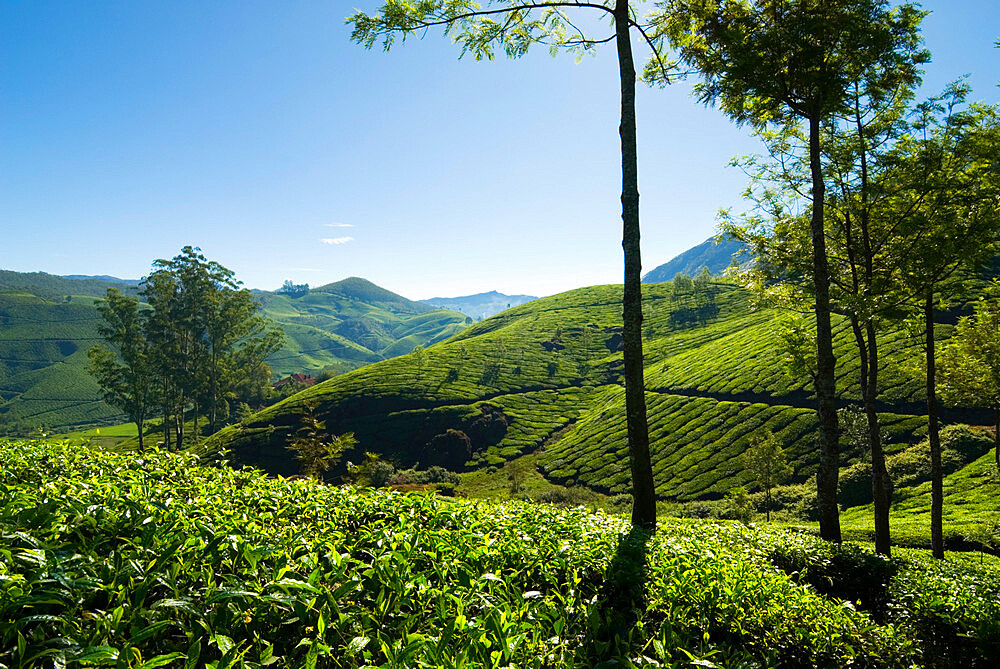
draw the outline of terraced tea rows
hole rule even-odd
[[[232,448],[237,459],[285,474],[294,470],[283,448],[308,403],[315,405],[333,433],[356,432],[360,451],[378,452],[404,466],[439,463],[430,441],[450,429],[468,431],[487,405],[503,412],[507,430],[487,439],[473,440],[468,466],[496,465],[544,445],[537,462],[552,481],[585,485],[608,493],[627,493],[628,468],[621,377],[620,295],[618,286],[597,286],[534,301],[475,324],[450,339],[414,354],[367,366],[299,394],[216,436],[206,449]],[[785,374],[776,311],[752,311],[747,292],[727,283],[710,283],[676,294],[671,284],[644,285],[646,375],[654,468],[659,496],[680,501],[722,497],[730,488],[751,482],[739,459],[749,440],[763,427],[775,431],[788,447],[798,482],[815,472],[815,418],[806,387]],[[921,382],[898,363],[919,353],[919,339],[898,332],[885,334],[880,342],[885,353],[885,425],[890,453],[916,438],[923,420],[911,414],[921,396]],[[838,324],[837,347],[842,399],[856,399],[858,366],[844,322]],[[857,456],[854,445],[843,443],[848,458]]]

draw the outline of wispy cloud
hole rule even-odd
[[[335,228],[351,228],[356,227],[352,224],[340,223],[328,223],[323,225],[326,227]]]
[[[316,268],[300,267],[294,267],[289,271],[302,272],[320,272],[325,270]]]
[[[340,245],[348,243],[354,240],[354,237],[346,236],[348,237],[328,238],[322,238],[320,241],[325,244],[334,245]]]

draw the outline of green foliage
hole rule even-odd
[[[753,504],[745,488],[740,485],[728,491],[726,497],[724,511],[718,515],[723,518],[735,520],[745,524],[749,523],[753,516],[754,511]]]
[[[331,435],[325,433],[326,424],[316,416],[316,405],[307,405],[307,409],[301,416],[302,425],[286,447],[294,453],[299,463],[301,475],[311,478],[318,478],[341,458],[344,452],[352,449],[358,444],[353,434]]]
[[[121,455],[64,446],[9,442],[0,446],[0,529],[5,537],[0,572],[0,662],[10,667],[61,663],[71,668],[97,662],[176,666],[457,667],[592,667],[611,660],[618,666],[708,666],[941,666],[948,653],[964,666],[988,666],[997,660],[996,630],[1000,612],[1000,576],[994,563],[934,563],[915,553],[891,564],[884,621],[839,598],[848,565],[860,585],[883,583],[885,562],[862,548],[833,548],[812,537],[733,524],[669,521],[651,538],[628,533],[624,519],[546,506],[445,501],[433,496],[322,486],[311,481],[268,478],[255,471],[200,466],[192,455],[157,452]],[[793,568],[794,576],[773,565],[780,553]],[[640,606],[634,597],[636,586],[645,588]]]
[[[348,482],[357,486],[378,488],[387,486],[393,478],[396,471],[392,463],[382,460],[377,453],[365,452],[362,460],[357,464],[347,463],[347,473],[344,478]]]
[[[744,465],[754,476],[757,484],[765,490],[767,520],[770,521],[771,501],[771,492],[772,488],[788,479],[792,473],[792,469],[788,466],[785,454],[773,432],[765,430],[752,440],[749,447],[743,456]]]
[[[953,403],[987,407],[1000,413],[1000,300],[994,296],[982,297],[975,303],[973,315],[960,319],[951,338],[944,347],[941,355],[939,375],[939,392],[945,401]],[[996,293],[997,287],[993,285],[992,292]]]
[[[625,441],[624,400],[620,387],[621,353],[614,344],[620,317],[620,286],[603,286],[577,290],[523,304],[476,324],[450,340],[425,348],[421,366],[414,356],[402,356],[343,374],[259,413],[239,428],[228,429],[209,441],[205,450],[230,449],[234,459],[279,473],[295,472],[277,458],[298,426],[305,401],[317,401],[332,433],[354,432],[361,451],[372,451],[402,467],[438,464],[461,471],[470,457],[458,455],[453,463],[438,462],[424,452],[423,445],[452,428],[471,437],[471,467],[499,465],[540,449],[538,469],[554,483],[586,486],[606,494],[628,493],[628,459]],[[644,285],[646,375],[654,470],[660,497],[683,502],[722,498],[731,487],[754,485],[740,459],[758,429],[769,428],[779,438],[794,472],[791,482],[803,483],[815,472],[815,414],[804,392],[808,380],[790,378],[783,369],[781,347],[775,342],[775,310],[751,310],[748,291],[720,281],[708,285],[720,310],[716,321],[692,327],[675,325],[670,314],[693,303],[691,294],[676,295],[670,283]],[[912,411],[904,402],[922,399],[921,383],[908,374],[888,367],[882,377],[886,399]],[[836,330],[843,398],[859,398],[856,358],[846,354],[854,344],[846,323]],[[912,440],[923,423],[918,416],[881,414],[891,451]],[[897,361],[921,355],[919,339],[901,331],[882,334],[880,344],[887,360]],[[500,367],[491,386],[481,384],[482,368],[494,361]],[[860,446],[844,443],[846,458],[861,457]],[[507,358],[499,362],[495,351],[505,349]],[[558,329],[560,349],[551,346]],[[548,366],[558,359],[553,377]]]

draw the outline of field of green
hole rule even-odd
[[[540,470],[552,482],[612,495],[629,492],[620,328],[620,286],[595,286],[536,300],[470,326],[458,334],[423,351],[361,368],[312,388],[223,431],[207,444],[205,450],[230,449],[232,458],[276,473],[293,474],[296,466],[285,447],[308,405],[314,405],[332,433],[354,432],[360,443],[354,458],[364,451],[376,452],[402,466],[446,464],[455,454],[434,452],[447,430],[465,431],[472,441],[467,468],[495,467],[533,452]],[[782,314],[752,309],[748,293],[729,283],[711,283],[680,292],[665,283],[643,285],[647,396],[654,472],[660,499],[681,503],[721,499],[731,488],[753,484],[740,459],[750,439],[765,428],[783,437],[794,472],[792,483],[801,485],[816,471],[816,414],[805,381],[786,375],[776,322]],[[919,440],[925,421],[919,414],[923,381],[903,363],[920,354],[920,339],[900,332],[887,332],[880,342],[885,357],[883,418],[888,453],[896,453]],[[858,365],[845,323],[837,322],[838,373],[841,397],[846,401],[858,399]],[[844,465],[855,462],[862,453],[844,437]],[[950,328],[942,324],[939,335],[946,336]]]
[[[1000,568],[992,557],[982,565],[959,554],[939,563],[914,550],[888,561],[857,545],[832,546],[807,535],[730,523],[676,520],[663,522],[654,535],[632,530],[621,517],[537,505],[442,499],[431,495],[323,486],[311,481],[265,477],[259,471],[201,465],[191,454],[118,454],[58,444],[3,442],[0,451],[0,666],[13,667],[358,667],[521,668],[664,667],[994,667],[1000,658]]]
[[[88,349],[101,341],[96,331],[101,319],[93,304],[114,284],[95,279],[71,279],[40,273],[22,273],[0,270],[0,434],[32,434],[40,429],[64,432],[92,426],[104,426],[125,421],[124,414],[100,400],[100,389],[86,371]],[[467,325],[465,315],[405,299],[357,277],[314,289],[299,298],[268,292],[257,292],[264,314],[275,321],[286,333],[285,345],[268,359],[276,378],[298,372],[316,374],[325,369],[339,374],[369,363],[412,351],[416,345],[427,345],[458,333]],[[135,287],[122,288],[134,293]]]
[[[39,428],[55,428],[70,429],[81,426],[123,421],[124,415],[100,399],[100,388],[86,371],[87,350],[100,341],[97,331],[100,317],[94,306],[94,296],[68,295],[55,299],[27,293],[5,292],[0,286],[0,429],[0,433],[28,433]]]

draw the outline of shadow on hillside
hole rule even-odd
[[[635,653],[644,642],[643,634],[638,632],[637,625],[646,611],[648,568],[648,548],[652,535],[649,530],[633,527],[619,542],[615,555],[606,571],[597,599],[591,609],[589,630],[583,646],[587,666],[602,666],[606,663],[613,663],[616,658],[626,658]]]

